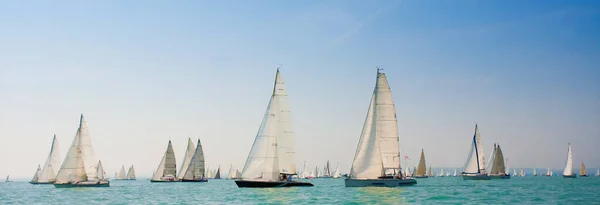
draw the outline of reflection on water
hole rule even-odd
[[[406,198],[402,194],[405,188],[395,187],[366,187],[362,188],[353,188],[361,193],[358,202],[365,204],[381,203],[382,204],[407,204]]]

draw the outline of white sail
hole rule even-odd
[[[294,135],[291,120],[291,110],[283,79],[279,71],[277,71],[276,74],[275,82],[272,99],[272,104],[275,104],[275,118],[277,122],[276,126],[276,130],[278,154],[277,154],[280,173],[291,174],[296,174],[295,152],[294,147]]]
[[[96,168],[97,178],[99,180],[104,180],[106,179],[105,174],[105,170],[104,172],[103,166],[101,162],[102,161],[99,161],[96,167],[98,168]]]
[[[228,175],[226,179],[231,179],[235,176],[234,175],[232,164],[231,163],[230,168],[228,172]]]
[[[453,175],[455,178],[457,175],[457,169],[455,167]]]
[[[336,166],[333,176],[333,178],[339,178],[340,177],[339,168],[339,162]]]
[[[471,149],[468,156],[467,161],[464,168],[464,173],[471,174],[480,173],[484,174],[486,173],[485,169],[485,165],[483,153],[483,149],[481,143],[481,137],[478,128],[477,123],[475,126],[475,133],[472,140]]]
[[[129,169],[127,173],[127,179],[136,179],[135,170],[133,166],[133,164]]]
[[[493,145],[493,148],[489,156],[490,156],[490,158],[485,168],[485,169],[489,171],[492,170],[493,165],[495,160],[496,154],[496,150],[497,148],[495,142]]]
[[[505,162],[506,160],[506,166],[504,172],[505,173],[508,175],[510,175],[510,170],[508,162],[508,158],[506,158]]]
[[[308,178],[309,176],[307,165],[306,159],[304,162],[302,175],[299,177],[304,178]]]
[[[439,176],[443,176],[441,177],[445,176],[444,170],[442,167],[441,170],[439,174]]]
[[[597,169],[596,175],[594,176],[600,176],[600,169]]]
[[[36,183],[39,181],[39,175],[41,171],[41,168],[39,164],[38,167],[31,181],[29,182]]]
[[[39,175],[39,177],[38,182],[42,183],[46,183],[55,181],[56,179],[56,175],[61,166],[60,160],[60,156],[59,145],[56,136],[54,134],[50,152]]]
[[[88,177],[85,168],[83,159],[84,155],[81,148],[80,131],[82,129],[78,129],[78,130],[69,149],[56,178],[56,183],[60,184],[81,182],[82,181],[87,181]]]
[[[375,179],[383,175],[384,171],[380,148],[380,144],[377,138],[375,125],[376,119],[375,103],[376,98],[375,96],[376,92],[374,92],[372,96],[371,100],[363,128],[355,154],[352,166],[350,172],[349,178],[362,179]]]
[[[126,179],[126,172],[123,164],[122,167],[119,172],[119,174],[118,174],[116,179]]]
[[[200,141],[198,138],[197,145],[197,146],[190,162],[186,169],[184,174],[183,179],[189,180],[206,178],[205,169],[205,160],[202,146]]]
[[[513,168],[513,176],[517,176],[517,173],[515,168]]]
[[[380,150],[384,169],[400,169],[399,140],[398,133],[398,129],[395,106],[393,100],[391,90],[386,77],[385,74],[378,71],[377,81],[375,91],[375,109],[376,115],[374,115],[376,120],[375,128],[377,137],[380,141]]]
[[[533,172],[533,176],[537,176],[537,172],[535,167],[534,166]]]
[[[569,176],[573,175],[572,157],[572,154],[570,142],[568,145],[568,149],[566,165],[563,174],[565,176]]]
[[[328,176],[326,177],[332,176],[330,166],[329,160],[328,160],[324,169],[324,176]]]
[[[154,180],[162,180],[164,176],[165,177],[173,177],[173,179],[176,175],[176,162],[174,153],[171,141],[169,140],[168,146],[158,167],[155,172],[154,176],[151,178]]]
[[[551,173],[550,168],[548,168],[546,174],[546,176],[550,176],[550,171]]]
[[[92,146],[91,139],[89,131],[88,125],[82,114],[80,120],[80,125],[79,129],[81,144],[81,148],[85,169],[86,175],[87,173],[88,178],[93,179],[97,178],[96,168],[98,160],[97,160],[94,152]]]
[[[195,152],[195,146],[192,141],[191,138],[188,138],[188,142],[187,147],[182,164],[178,172],[177,171],[178,175],[177,178],[180,179],[182,179],[186,171]]]

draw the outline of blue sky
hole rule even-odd
[[[290,97],[296,142],[298,168],[305,159],[312,169],[330,159],[334,165],[339,162],[342,173],[349,170],[375,81],[375,66],[380,65],[384,68],[393,91],[399,124],[401,154],[413,158],[408,164],[415,164],[420,150],[425,149],[428,163],[436,167],[462,167],[465,161],[475,122],[480,126],[487,155],[495,142],[500,143],[511,167],[564,167],[567,143],[572,142],[575,163],[585,162],[588,167],[598,167],[600,134],[600,1],[517,0],[497,1],[454,0],[362,1],[316,1],[62,1],[6,1],[0,9],[0,165],[0,176],[11,174],[17,177],[30,177],[38,164],[43,163],[49,149],[52,134],[57,133],[63,157],[76,131],[79,113],[84,113],[88,121],[96,153],[110,174],[123,165],[134,164],[139,175],[149,175],[158,164],[169,139],[173,140],[178,161],[182,158],[188,137],[202,139],[209,166],[243,166],[269,99],[276,67],[283,63],[282,73]]]

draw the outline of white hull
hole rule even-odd
[[[407,186],[411,186],[417,183],[416,180],[412,179],[403,179],[405,180],[399,179],[345,179],[345,187],[390,187]]]

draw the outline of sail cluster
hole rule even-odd
[[[188,139],[188,144],[186,152],[181,166],[179,172],[177,172],[177,169],[174,151],[170,139],[168,144],[167,149],[164,154],[158,167],[153,175],[152,180],[157,181],[168,181],[191,180],[205,179],[205,163],[203,150],[199,138],[197,142],[197,146],[196,148],[191,140],[192,139]]]

